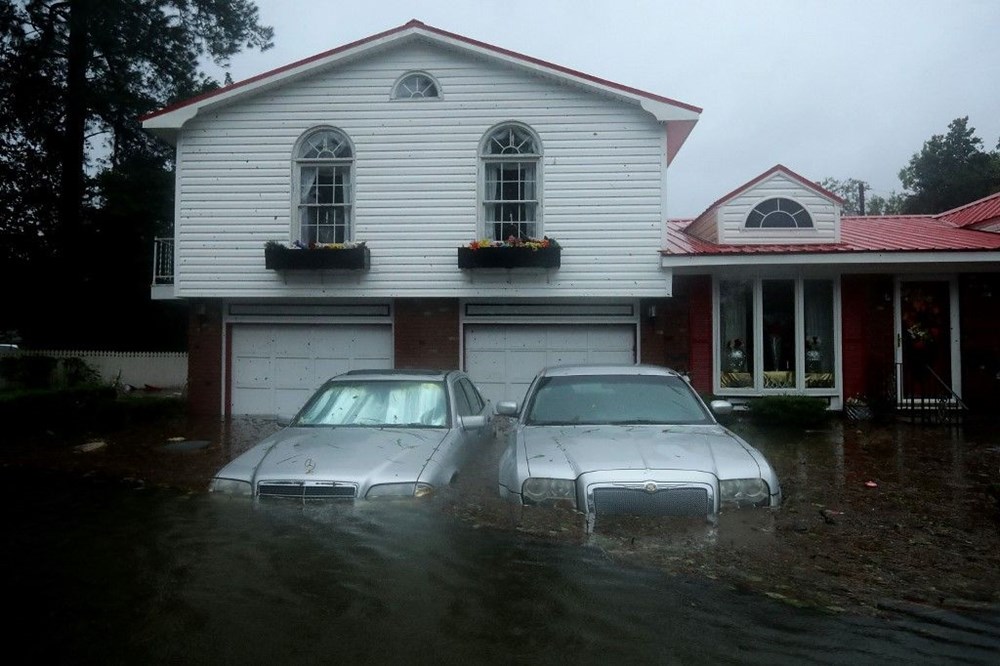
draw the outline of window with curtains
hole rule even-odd
[[[528,127],[517,124],[506,124],[490,131],[483,140],[480,152],[483,178],[482,195],[483,234],[487,239],[498,240],[536,238],[540,236],[539,204],[538,197],[539,188],[540,146],[538,139]]]
[[[835,303],[835,285],[834,280],[791,278],[790,279],[723,279],[718,281],[716,305],[718,374],[720,390],[745,390],[755,392],[774,390],[785,392],[791,390],[832,389],[836,388]]]
[[[296,200],[301,242],[307,245],[316,244],[344,243],[352,240],[352,180],[353,150],[350,142],[344,133],[331,127],[310,131],[299,141],[295,161]]]

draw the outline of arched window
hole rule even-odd
[[[484,138],[480,150],[483,178],[482,204],[484,233],[486,237],[496,240],[505,240],[511,237],[520,238],[536,238],[540,234],[538,197],[539,169],[541,153],[539,141],[533,132],[525,126],[517,124],[506,124],[490,130]]]
[[[435,99],[440,97],[440,88],[434,79],[428,74],[421,72],[413,72],[405,75],[397,82],[392,91],[392,99]]]
[[[748,214],[745,225],[746,228],[813,228],[812,218],[802,205],[788,198],[771,198],[760,203]]]
[[[300,139],[295,155],[296,189],[295,194],[300,231],[299,240],[306,244],[344,243],[352,239],[352,179],[353,149],[347,136],[341,131],[331,128],[323,128],[309,132]]]

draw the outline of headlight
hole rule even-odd
[[[249,482],[231,479],[221,478],[213,478],[209,485],[209,492],[237,496],[246,496],[248,497],[252,495],[252,488]]]
[[[730,479],[720,481],[720,501],[726,503],[733,503],[744,505],[765,506],[769,504],[770,494],[769,488],[766,482],[759,478],[747,478],[745,479]]]
[[[525,504],[560,503],[568,502],[575,510],[576,506],[576,489],[574,480],[543,478],[530,478],[522,484],[522,497]]]
[[[434,491],[433,485],[419,482],[417,483],[402,483],[382,484],[376,485],[371,487],[366,494],[366,499],[371,499],[407,497],[422,497],[431,495]]]

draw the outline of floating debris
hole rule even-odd
[[[201,450],[208,448],[210,444],[210,442],[206,440],[182,440],[180,441],[172,441],[160,448],[161,450],[173,452],[187,452]]]
[[[828,509],[821,509],[819,513],[827,524],[837,524],[837,516],[843,515],[843,511],[836,511]]]
[[[74,451],[77,453],[83,453],[95,451],[103,448],[108,444],[102,440],[95,440],[74,447]]]

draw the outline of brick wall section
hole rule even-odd
[[[712,394],[713,352],[712,323],[712,292],[710,276],[690,276],[683,279],[683,285],[688,301],[688,333],[689,365],[688,372],[693,387],[702,394]]]
[[[667,360],[670,350],[670,344],[669,340],[673,338],[673,330],[675,323],[670,313],[670,304],[672,299],[643,299],[640,303],[639,347],[640,353],[638,361],[642,363],[663,366],[669,366]],[[650,318],[650,308],[656,308],[656,317]]]
[[[850,275],[842,277],[841,290],[842,324],[843,382],[845,398],[867,393],[865,378],[868,365],[867,361],[866,318],[861,315],[865,312],[867,300],[868,276]]]
[[[874,400],[883,397],[894,376],[894,326],[891,296],[893,288],[892,277],[879,275],[849,275],[843,277],[841,283],[842,319],[843,381],[845,399],[860,394]]]
[[[679,293],[675,289],[673,297],[661,299],[646,299],[641,301],[640,346],[640,363],[665,366],[681,372],[687,372],[690,366],[689,359],[688,339],[687,294]],[[650,307],[656,307],[656,318],[649,318]]]
[[[222,372],[223,362],[221,349],[222,331],[222,308],[219,302],[205,300],[191,303],[189,310],[188,335],[188,360],[187,395],[189,412],[196,415],[217,415],[221,413],[220,402],[222,387]]]
[[[394,304],[394,360],[396,368],[425,368],[458,369],[460,364],[459,351],[459,304],[457,299],[397,299]]]

